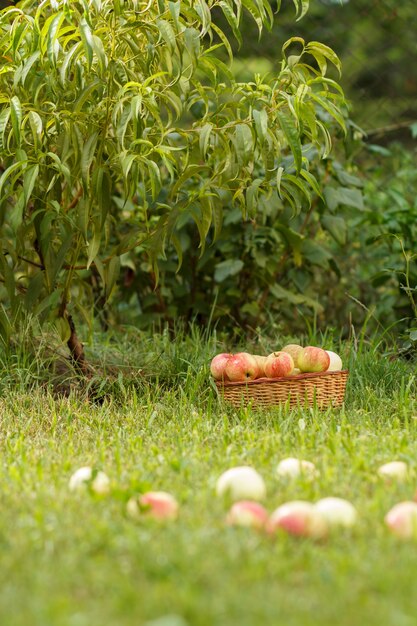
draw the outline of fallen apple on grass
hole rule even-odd
[[[281,351],[277,351],[279,352],[274,352],[267,357],[265,363],[264,367],[265,375],[269,378],[285,377],[290,375],[294,368],[294,361],[289,353]]]
[[[330,356],[324,349],[312,346],[306,346],[298,356],[298,360],[297,361],[299,369],[304,373],[319,373],[328,370],[330,363]]]
[[[356,524],[358,516],[356,508],[348,501],[344,499],[336,497],[327,497],[318,501],[315,505],[316,509],[321,513],[330,528],[338,527],[349,528],[353,527]]]
[[[227,525],[249,527],[259,529],[265,528],[268,518],[268,513],[264,507],[257,502],[247,500],[243,500],[234,503],[230,509],[226,518]]]
[[[404,501],[397,504],[389,511],[385,517],[385,522],[391,532],[398,537],[406,539],[417,538],[417,503],[412,501]]]
[[[302,476],[309,479],[315,479],[319,474],[318,470],[312,462],[290,457],[280,461],[276,469],[276,473],[280,478],[293,479]]]
[[[107,475],[101,471],[96,471],[92,468],[88,466],[84,466],[75,471],[70,478],[69,483],[69,487],[70,491],[75,491],[81,489],[90,488],[95,493],[99,495],[107,495],[110,491],[110,481]]]
[[[298,501],[291,501],[284,504],[277,508],[271,515],[268,521],[267,527],[268,533],[274,533],[281,530],[291,535],[303,537],[309,537],[315,539],[319,539],[325,537],[328,533],[328,525],[325,519],[315,505],[309,502],[300,500]]]
[[[258,501],[264,499],[266,495],[266,487],[263,479],[257,471],[251,467],[247,466],[237,466],[225,471],[218,479],[216,485],[216,492],[219,497],[229,497],[232,501],[247,500],[254,500]]]
[[[159,520],[173,520],[177,518],[179,509],[178,503],[172,495],[163,491],[150,491],[138,496],[131,497],[127,503],[126,508],[127,514],[134,519],[139,519],[144,517],[150,517]]]
[[[401,461],[393,461],[388,463],[384,464],[378,468],[377,473],[379,477],[383,479],[387,482],[403,482],[408,478],[409,472],[408,466],[405,462]]]

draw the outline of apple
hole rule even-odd
[[[342,370],[342,366],[343,366],[341,357],[336,353],[332,351],[326,350],[326,351],[330,358],[330,363],[328,368],[327,371],[338,371]]]
[[[248,499],[258,501],[264,499],[266,495],[266,487],[263,479],[257,471],[251,467],[247,466],[237,466],[225,471],[218,479],[216,485],[216,492],[219,497],[228,497],[235,501]]]
[[[110,481],[108,477],[104,472],[100,471],[95,472],[90,466],[85,466],[80,468],[71,475],[69,482],[69,489],[72,491],[88,487],[97,494],[102,495],[108,494],[110,490]]]
[[[320,348],[311,346],[306,346],[298,356],[298,366],[301,372],[308,372],[317,373],[326,371],[330,364],[330,357],[326,351]]]
[[[143,516],[147,516],[160,520],[172,520],[177,518],[179,507],[175,498],[169,493],[162,491],[150,491],[138,496],[131,497],[127,503],[126,509],[129,516],[135,519],[139,519]]]
[[[288,478],[292,479],[302,475],[306,478],[312,479],[318,476],[319,473],[314,464],[309,461],[290,457],[282,460],[279,463],[276,470],[277,475],[282,478]]]
[[[300,369],[296,367],[295,367],[291,373],[290,375],[292,376],[296,376],[301,374],[302,373]]]
[[[385,522],[391,532],[399,537],[406,539],[413,538],[417,538],[417,503],[412,501],[404,501],[397,504],[389,511],[385,517]]]
[[[243,500],[234,503],[231,508],[226,518],[227,525],[250,527],[261,529],[265,527],[268,519],[268,514],[265,508],[257,502],[247,500]]]
[[[328,525],[325,519],[317,508],[311,502],[301,501],[291,501],[282,505],[275,510],[270,517],[267,526],[269,532],[273,533],[280,529],[292,535],[304,537],[309,537],[317,539],[325,537],[328,532]]]
[[[253,355],[257,363],[258,368],[258,372],[257,373],[256,378],[264,377],[265,376],[265,372],[264,368],[267,357],[265,356],[257,355]]]
[[[294,366],[298,369],[298,357],[302,351],[303,347],[297,344],[288,344],[282,348],[282,352],[286,352],[292,356],[294,362]]]
[[[378,476],[389,481],[393,479],[401,482],[407,479],[408,475],[408,467],[406,463],[402,461],[393,461],[383,465],[378,468],[377,472]]]
[[[336,497],[327,497],[318,501],[315,506],[325,519],[330,527],[338,527],[349,528],[355,525],[358,516],[356,508],[348,501],[344,499]]]
[[[241,352],[231,356],[227,361],[225,369],[225,373],[228,379],[233,382],[246,381],[255,379],[258,371],[258,365],[256,359],[250,354],[245,352]]]
[[[279,352],[274,352],[267,357],[264,368],[265,369],[265,373],[268,378],[273,378],[289,376],[294,368],[294,361],[289,353],[281,351],[277,351]]]
[[[230,353],[222,353],[215,356],[212,360],[210,366],[210,371],[212,375],[215,380],[227,380],[227,377],[225,375],[225,368],[228,361],[231,356],[234,356]]]

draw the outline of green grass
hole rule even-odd
[[[236,411],[219,404],[208,381],[207,361],[219,347],[214,340],[196,335],[173,342],[166,337],[139,342],[128,336],[122,346],[110,341],[105,350],[128,369],[146,363],[151,376],[142,375],[131,385],[125,376],[112,380],[110,394],[101,406],[88,403],[83,397],[54,398],[48,390],[37,390],[41,369],[10,370],[4,375],[0,403],[1,506],[0,525],[0,624],[7,626],[221,626],[351,624],[410,626],[415,624],[417,597],[415,593],[416,544],[393,538],[383,525],[384,514],[398,501],[412,498],[417,486],[417,401],[413,365],[391,360],[362,345],[358,355],[343,347],[351,372],[344,410],[294,410]],[[264,476],[268,490],[266,505],[270,511],[289,499],[315,500],[331,494],[350,499],[359,509],[360,521],[355,531],[338,533],[321,542],[278,536],[272,539],[248,529],[231,529],[224,525],[225,505],[214,496],[215,481],[222,471],[237,464],[251,464]],[[125,516],[125,503],[132,494],[152,488],[166,490],[175,495],[181,504],[180,517],[175,523],[135,522]],[[86,464],[103,469],[112,480],[112,495],[100,498],[89,493],[69,493],[68,480],[74,469]],[[298,456],[315,462],[321,473],[313,484],[301,479],[290,484],[279,481],[274,473],[278,461],[287,456]],[[407,460],[413,473],[405,484],[384,485],[375,477],[378,465],[394,459]]]

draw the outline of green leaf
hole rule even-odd
[[[94,43],[92,33],[89,25],[84,16],[80,22],[80,27],[81,39],[82,39],[86,56],[88,69],[90,69],[92,64],[93,59],[93,55]]]
[[[12,175],[21,170],[24,164],[23,162],[17,161],[11,165],[1,174],[0,179],[0,201],[1,203],[3,189],[6,183],[11,177]]]
[[[255,217],[258,210],[258,205],[259,189],[264,181],[260,178],[256,178],[251,184],[248,188],[246,192],[246,204],[249,216],[253,218]]]
[[[242,165],[246,165],[249,161],[253,160],[253,140],[252,133],[250,127],[246,124],[238,124],[235,129],[235,143],[236,153],[238,161]]]
[[[346,243],[347,231],[347,226],[346,222],[344,218],[326,214],[321,216],[321,221],[322,225],[332,236],[339,245],[343,245]]]
[[[194,7],[201,20],[202,26],[201,37],[207,34],[210,28],[211,24],[211,13],[209,8],[205,0],[195,0]]]
[[[321,267],[328,270],[328,262],[332,259],[332,255],[322,246],[318,243],[310,239],[305,239],[302,243],[301,250],[303,257],[313,264]]]
[[[66,343],[70,338],[71,334],[71,330],[67,319],[63,317],[59,317],[55,320],[54,324],[60,338],[63,343]]]
[[[93,234],[88,243],[88,251],[87,270],[96,257],[99,251],[101,243],[102,237],[102,231],[101,222],[100,218],[95,218],[93,223],[92,230]]]
[[[239,26],[239,18],[234,12],[232,8],[227,1],[221,0],[219,4],[228,23],[231,28],[234,35],[240,47],[242,44],[242,37]]]
[[[331,48],[324,44],[316,41],[311,41],[306,46],[305,51],[315,56],[317,54],[322,56],[329,60],[337,69],[340,75],[342,69],[340,60],[336,54]]]
[[[48,29],[47,36],[47,55],[49,60],[51,64],[55,67],[59,49],[59,45],[57,48],[57,40],[58,34],[62,24],[65,19],[65,15],[64,12],[60,12],[53,18]]]
[[[176,48],[176,38],[175,33],[170,23],[164,20],[160,19],[156,21],[157,27],[162,38],[165,42],[171,55],[174,53]]]
[[[91,134],[84,146],[82,151],[81,160],[81,171],[83,182],[87,190],[90,185],[90,170],[92,163],[94,159],[99,134],[96,130],[95,132]]]
[[[304,17],[308,11],[309,7],[309,0],[293,0],[297,13],[297,21],[298,21]]]
[[[215,266],[214,275],[214,280],[219,283],[223,282],[226,278],[237,275],[243,269],[244,265],[243,261],[239,259],[229,259],[219,263]]]
[[[268,117],[267,113],[265,109],[258,110],[254,109],[252,113],[255,124],[255,127],[258,140],[261,145],[266,141],[268,132]]]
[[[287,141],[293,155],[296,169],[298,173],[302,165],[302,154],[300,137],[299,132],[295,125],[293,118],[289,116],[282,111],[278,110],[277,115],[278,121]]]
[[[336,120],[343,130],[346,135],[346,131],[347,132],[345,120],[340,110],[334,104],[324,97],[318,95],[311,91],[311,98],[321,106],[332,118]]]
[[[0,148],[4,147],[5,143],[4,138],[5,140],[5,132],[7,127],[11,112],[11,107],[6,107],[0,114]]]
[[[34,141],[35,148],[42,142],[43,125],[42,120],[40,116],[37,112],[32,110],[29,113],[28,117]]]
[[[323,193],[320,187],[319,186],[318,182],[314,175],[310,172],[304,169],[300,169],[300,175],[308,182],[310,186],[318,196],[322,198],[323,197]]]
[[[18,96],[13,96],[10,101],[11,109],[10,108],[13,132],[17,145],[20,146],[21,142],[21,135],[22,113],[22,108],[21,103]]]
[[[302,305],[304,304],[312,308],[318,312],[322,312],[323,308],[320,303],[307,296],[301,294],[295,293],[277,284],[270,285],[270,291],[275,298],[286,301],[294,305]]]
[[[199,136],[199,146],[202,157],[205,158],[209,144],[210,139],[210,135],[213,128],[213,124],[208,122],[202,127]]]
[[[105,270],[105,275],[106,279],[105,284],[105,297],[107,301],[110,298],[120,272],[120,257],[116,256],[111,259],[107,266]]]
[[[360,210],[364,210],[363,196],[359,189],[353,189],[342,187],[335,188],[327,186],[324,190],[324,195],[327,205],[332,212],[340,206],[348,206],[356,208]]]
[[[39,171],[39,165],[37,164],[32,166],[25,170],[23,179],[23,183],[24,201],[26,207],[30,199],[33,189],[38,177]]]
[[[194,65],[196,65],[198,62],[200,54],[200,35],[199,31],[194,28],[186,28],[184,32],[184,39],[186,48],[189,54]]]

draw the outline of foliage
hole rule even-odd
[[[410,141],[411,136],[406,123],[417,119],[416,97],[417,93],[417,81],[408,61],[415,55],[414,3],[389,0],[374,3],[367,0],[317,0],[311,4],[307,17],[293,26],[290,3],[283,4],[282,10],[272,29],[259,41],[249,20],[244,20],[242,27],[242,36],[249,44],[236,51],[234,67],[239,80],[246,80],[253,69],[257,67],[261,59],[264,72],[272,71],[275,65],[277,45],[286,40],[289,27],[293,34],[306,38],[312,37],[337,50],[343,66],[343,87],[352,107],[352,114],[356,122],[366,129],[384,127],[387,137]]]
[[[133,273],[131,266],[125,269],[124,280],[125,285],[117,309],[121,318],[144,326],[159,319],[170,324],[178,317],[197,320],[204,324],[215,322],[218,328],[246,327],[251,328],[277,326],[285,333],[305,331],[305,318],[311,318],[312,311],[321,326],[341,324],[347,319],[339,309],[346,305],[346,298],[341,287],[345,265],[344,257],[349,254],[353,238],[348,226],[350,220],[363,214],[364,208],[361,190],[363,182],[352,165],[346,163],[344,167],[334,158],[319,160],[312,149],[309,155],[315,177],[321,181],[321,187],[313,195],[310,208],[295,215],[290,207],[274,198],[262,197],[259,202],[260,217],[242,222],[240,211],[232,206],[228,206],[220,236],[200,254],[197,247],[197,231],[190,221],[184,224],[179,233],[188,260],[178,271],[175,250],[160,262],[160,286],[155,290],[149,272],[149,266],[138,259]]]
[[[180,266],[185,245],[180,236],[184,223],[196,223],[200,253],[204,254],[206,239],[218,240],[224,220],[234,221],[238,209],[245,220],[265,219],[265,202],[273,204],[278,223],[282,202],[295,216],[311,210],[312,193],[321,192],[310,166],[310,154],[328,156],[331,142],[329,128],[335,123],[344,130],[343,94],[337,82],[327,77],[328,62],[340,70],[340,61],[331,49],[320,43],[291,38],[283,47],[281,70],[269,80],[257,76],[251,83],[237,83],[218,53],[222,47],[232,59],[229,38],[213,19],[213,11],[221,11],[237,40],[242,12],[249,11],[259,30],[272,27],[273,14],[269,2],[236,1],[140,2],[136,0],[24,1],[0,13],[0,58],[4,59],[0,74],[0,207],[1,279],[4,285],[3,298],[13,315],[23,306],[42,320],[55,319],[63,340],[74,340],[71,310],[77,310],[89,321],[92,302],[98,300],[100,309],[111,296],[122,264],[132,264],[128,253],[133,250],[158,280],[158,260],[173,245]],[[4,312],[0,317],[4,340],[10,336],[10,324]],[[309,3],[294,1],[301,17]],[[286,55],[296,45],[298,53]]]
[[[363,170],[365,175],[364,200],[366,211],[352,221],[351,226],[356,234],[358,249],[356,253],[357,273],[361,277],[362,287],[358,297],[367,307],[372,308],[374,317],[385,325],[397,324],[398,330],[403,332],[408,328],[412,328],[408,346],[417,339],[413,333],[417,323],[417,276],[415,246],[417,238],[417,203],[415,193],[417,174],[415,166],[416,150],[405,150],[401,144],[392,144],[387,148],[371,144],[362,156]]]

